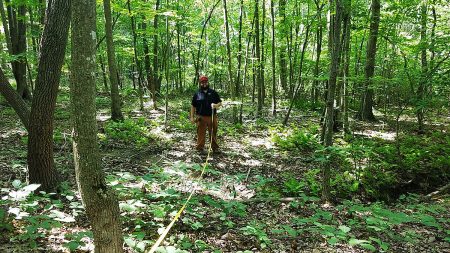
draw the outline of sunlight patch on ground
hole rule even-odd
[[[165,169],[164,167],[164,172],[170,175],[176,175],[182,177],[186,177],[186,173],[178,169],[174,169],[173,167],[166,167]]]
[[[98,122],[104,122],[108,121],[111,117],[110,112],[107,110],[98,110],[97,113],[96,118]]]
[[[169,150],[167,154],[173,156],[178,157],[176,158],[181,158],[187,153],[175,150],[171,150],[170,152]]]
[[[173,138],[173,134],[171,133],[167,133],[164,129],[164,125],[160,125],[160,126],[155,127],[150,130],[150,133],[155,135],[159,137],[160,138],[167,140],[171,140]]]
[[[270,149],[274,148],[274,146],[272,142],[268,140],[264,139],[253,139],[255,140],[251,140],[250,143],[252,146],[256,147],[260,146],[264,146],[265,148]]]
[[[263,165],[262,164],[262,162],[258,160],[251,159],[247,159],[249,160],[246,160],[240,163],[243,165],[248,166],[254,167]]]
[[[394,141],[396,136],[395,132],[382,132],[371,130],[367,130],[363,131],[355,131],[354,134],[359,135],[365,136],[371,138],[380,138],[384,140],[390,141]]]
[[[3,132],[1,133],[0,138],[4,138],[7,139],[5,138],[16,137],[14,136],[20,137],[18,136],[22,137],[27,135],[27,132],[26,131],[16,130],[8,130],[10,131]]]

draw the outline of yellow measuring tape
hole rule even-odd
[[[183,205],[174,217],[169,225],[165,228],[163,232],[155,243],[152,247],[148,253],[154,253],[165,238],[168,233],[172,227],[179,218],[191,199],[195,191],[194,187],[190,193],[187,199]],[[201,173],[199,177],[197,177],[201,179],[208,164],[208,161],[211,153],[212,147],[213,136],[214,124],[214,109],[213,111],[211,121],[212,126],[211,127],[211,138],[209,146],[208,151],[207,157],[202,169]]]

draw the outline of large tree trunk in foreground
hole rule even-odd
[[[123,240],[118,202],[113,190],[107,187],[101,167],[98,146],[96,137],[97,133],[95,100],[96,94],[95,66],[96,18],[96,0],[74,0],[73,6],[72,23],[72,61],[71,100],[73,112],[73,149],[77,182],[86,212],[92,227],[96,253],[123,253]]]
[[[54,0],[47,10],[46,21],[41,43],[40,56],[36,81],[36,86],[32,104],[29,124],[28,147],[28,157],[29,179],[30,183],[36,183],[41,184],[40,190],[48,191],[53,191],[59,183],[57,170],[56,172],[53,156],[53,130],[54,114],[61,73],[61,69],[64,59],[70,21],[70,12],[71,0]]]

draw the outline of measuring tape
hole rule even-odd
[[[170,224],[165,228],[163,232],[155,243],[152,247],[147,253],[154,253],[156,250],[160,245],[172,227],[179,218],[184,210],[187,206],[193,195],[194,195],[195,189],[193,188],[190,193],[188,197],[183,205],[179,210],[172,220]],[[208,151],[207,157],[202,169],[201,173],[197,179],[201,179],[203,174],[204,174],[211,153],[212,147],[213,136],[214,122],[214,111],[213,109],[211,120],[211,138],[209,146]]]

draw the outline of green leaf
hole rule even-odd
[[[21,185],[21,181],[17,179],[12,182],[12,186],[17,189],[19,189]]]
[[[331,245],[334,245],[339,241],[338,238],[334,237],[330,237],[332,238],[328,239],[328,243]]]
[[[360,246],[371,251],[376,251],[376,248],[372,245],[368,243],[364,243],[360,244]]]
[[[80,243],[76,241],[70,241],[70,242],[65,244],[65,248],[66,247],[71,251],[75,251],[78,247],[79,245],[80,247]]]
[[[351,238],[348,243],[350,243],[348,244],[352,246],[359,245],[365,243],[369,243],[369,241],[365,240],[360,240],[355,238]]]
[[[127,245],[132,248],[134,248],[136,245],[136,240],[135,240],[131,237],[126,237],[124,240]]]
[[[351,228],[344,225],[341,225],[340,227],[339,225],[339,229],[346,234],[351,230]]]
[[[199,222],[196,222],[191,225],[191,226],[194,230],[198,230],[198,229],[203,227],[203,224]]]
[[[31,184],[26,186],[22,189],[25,191],[32,192],[39,188],[40,186],[40,184]]]

